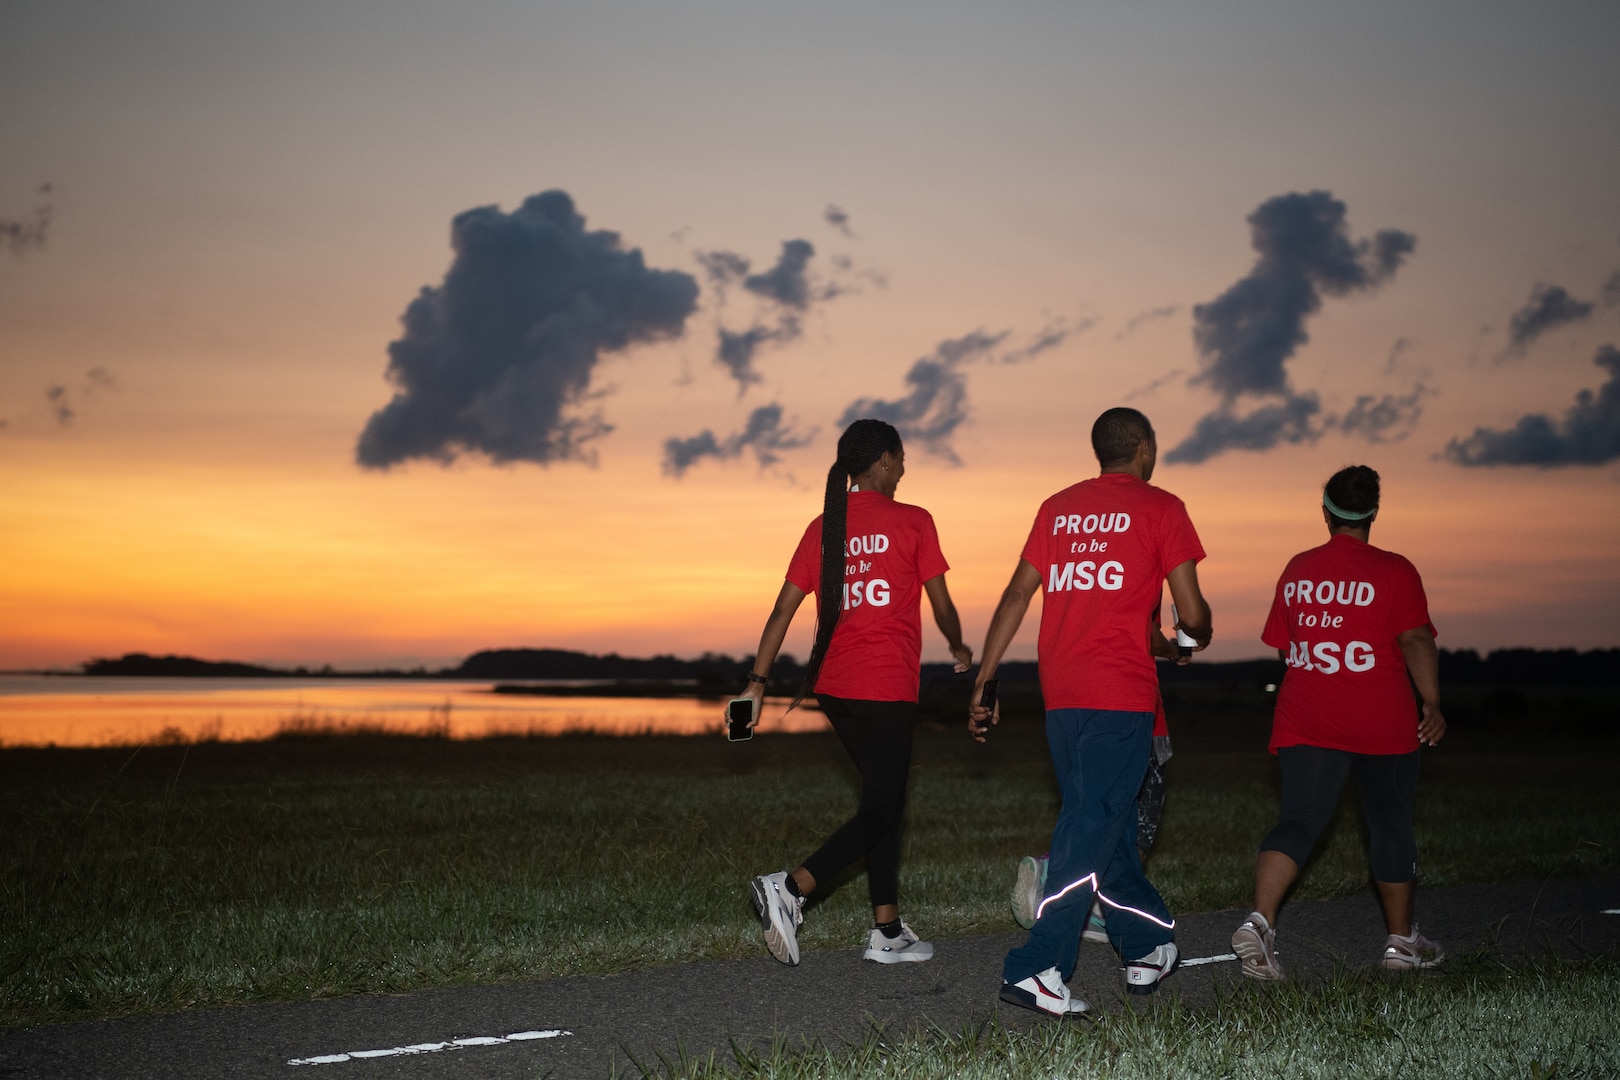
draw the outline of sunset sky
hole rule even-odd
[[[884,415],[907,432],[908,472],[898,497],[932,510],[975,650],[1041,498],[1096,471],[1086,435],[1097,412],[1121,402],[1144,409],[1160,433],[1158,483],[1185,499],[1210,555],[1200,573],[1216,615],[1215,659],[1253,658],[1273,582],[1290,554],[1321,541],[1320,484],[1340,466],[1363,461],[1383,473],[1384,506],[1372,537],[1420,568],[1443,647],[1616,647],[1620,639],[1620,64],[1620,3],[1592,2],[1066,3],[90,3],[5,1],[0,28],[0,669],[61,668],[133,650],[287,664],[445,666],[482,647],[546,646],[628,654],[751,652],[849,415]],[[812,621],[805,610],[788,647],[803,655]],[[1034,656],[1032,616],[1013,655]],[[945,656],[929,626],[924,657]]]

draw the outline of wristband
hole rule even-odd
[[[763,685],[768,684],[769,678],[749,672],[747,676],[748,682]]]

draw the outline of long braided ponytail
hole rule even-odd
[[[850,424],[839,439],[836,461],[829,470],[825,488],[821,540],[821,570],[817,601],[817,617],[814,643],[805,667],[804,679],[789,709],[796,707],[813,689],[842,611],[843,601],[848,491],[851,480],[867,471],[887,452],[898,454],[903,447],[899,433],[891,424],[875,419],[862,419]]]

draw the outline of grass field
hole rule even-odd
[[[1610,958],[1578,964],[1543,963],[1513,970],[1479,959],[1454,962],[1443,978],[1388,976],[1375,972],[1344,974],[1324,986],[1241,986],[1208,1009],[1187,1010],[1172,996],[1090,1021],[1048,1022],[1023,1033],[992,1022],[965,1030],[870,1035],[855,1049],[777,1045],[765,1052],[739,1054],[738,1063],[721,1062],[715,1054],[634,1061],[632,1075],[707,1080],[733,1077],[766,1080],[880,1080],[901,1075],[911,1080],[1022,1080],[1083,1076],[1091,1080],[1160,1080],[1164,1078],[1352,1078],[1370,1080],[1416,1077],[1546,1080],[1605,1080],[1620,1074],[1620,1040],[1614,1031],[1613,1003],[1620,998],[1620,965]]]
[[[745,885],[750,876],[796,863],[853,809],[856,777],[831,735],[761,737],[748,745],[689,738],[444,739],[352,736],[134,749],[0,750],[0,1026],[215,1005],[518,980],[762,952]],[[1424,881],[1428,886],[1620,870],[1620,757],[1611,741],[1526,745],[1454,734],[1440,751],[1426,754],[1417,818]],[[1037,721],[1012,719],[982,748],[955,727],[919,729],[902,888],[906,918],[933,939],[1010,929],[1005,894],[1018,857],[1043,850],[1057,805]],[[1254,847],[1276,812],[1275,779],[1262,725],[1238,734],[1188,722],[1171,765],[1163,830],[1149,869],[1174,911],[1214,910],[1247,902]],[[1325,898],[1367,886],[1359,826],[1349,802],[1297,894]],[[806,950],[852,947],[870,923],[863,879],[820,892],[801,939]]]

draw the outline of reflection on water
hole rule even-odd
[[[491,683],[412,680],[338,679],[253,679],[0,676],[0,746],[85,746],[266,739],[282,733],[370,730],[439,735],[460,739],[505,735],[553,735],[571,731],[614,735],[656,734],[721,735],[723,700],[684,698],[548,697],[492,693]],[[785,703],[773,701],[765,708],[759,731],[822,731],[827,724],[819,712],[803,707],[784,718]]]

